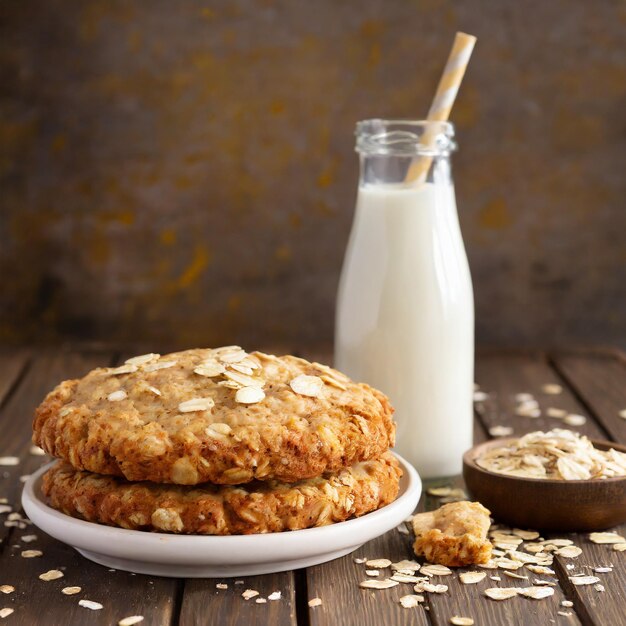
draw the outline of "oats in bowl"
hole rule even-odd
[[[475,459],[476,464],[487,471],[524,478],[570,480],[604,479],[619,476],[626,476],[626,454],[615,449],[603,450],[596,448],[588,438],[572,431],[560,429],[555,429],[548,432],[535,431],[498,447],[491,448]]]
[[[571,431],[556,429],[548,432],[533,432],[521,437],[492,440],[477,445],[465,453],[463,459],[463,474],[466,485],[473,498],[489,508],[496,519],[518,527],[560,531],[583,531],[602,530],[626,521],[626,446],[608,441],[592,440]]]

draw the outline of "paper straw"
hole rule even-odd
[[[427,121],[447,121],[456,97],[476,41],[476,37],[457,31],[456,36],[433,100],[427,116]],[[432,161],[432,157],[420,157],[411,164],[404,182],[424,182]],[[436,137],[436,133],[428,126],[420,141],[425,145],[430,146]]]

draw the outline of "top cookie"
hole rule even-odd
[[[292,356],[276,356],[255,352],[248,354],[236,345],[217,349],[195,349],[166,355],[148,354],[130,359],[119,368],[97,368],[82,379],[63,381],[45,399],[36,412],[33,441],[54,456],[64,459],[77,469],[120,476],[132,481],[148,481],[192,485],[208,481],[219,484],[242,484],[256,479],[292,482],[335,471],[379,456],[394,443],[395,426],[387,397],[365,384],[355,383],[335,369]]]

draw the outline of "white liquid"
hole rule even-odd
[[[474,313],[471,279],[457,216],[454,189],[451,184],[425,183],[412,188],[394,185],[366,185],[359,188],[355,218],[343,268],[338,295],[335,346],[335,365],[353,378],[370,384],[387,394],[396,410],[397,431],[396,450],[417,468],[423,477],[446,476],[462,472],[462,453],[471,447],[473,415]]]

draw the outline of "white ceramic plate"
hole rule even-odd
[[[346,555],[370,540],[392,529],[414,512],[421,494],[421,481],[415,469],[396,454],[403,471],[398,498],[387,506],[358,518],[322,527],[277,533],[251,535],[219,536],[180,535],[130,530],[102,525],[73,518],[49,507],[41,491],[41,476],[52,464],[45,466],[31,476],[25,484],[22,497],[23,508],[34,524],[53,537],[73,547],[85,557],[107,567],[152,575],[176,577],[223,577],[255,575],[290,570],[315,565]]]

